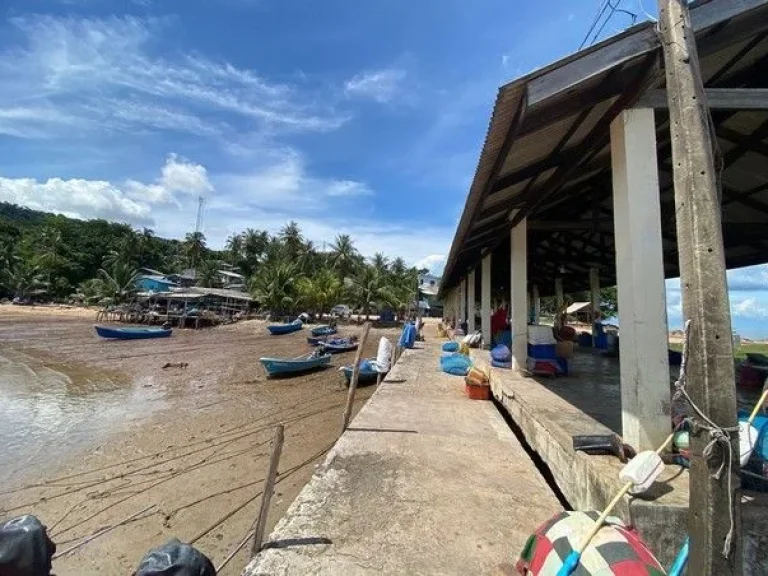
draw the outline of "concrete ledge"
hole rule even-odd
[[[261,552],[246,569],[245,576],[294,574],[488,574],[499,564],[513,562],[536,526],[561,510],[560,504],[492,402],[470,401],[464,396],[463,379],[438,371],[439,341],[433,341],[420,350],[408,350],[342,436],[270,536],[271,547]]]
[[[531,448],[538,453],[550,469],[559,488],[575,510],[602,510],[622,486],[618,476],[623,464],[613,456],[590,456],[572,449],[572,435],[612,433],[609,429],[533,380],[510,370],[490,368],[493,395],[521,430]],[[660,480],[642,499],[627,497],[616,507],[614,514],[636,527],[663,565],[671,564],[687,533],[688,473],[677,467],[668,466]],[[580,383],[574,378],[574,387]]]

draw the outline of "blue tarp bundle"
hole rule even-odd
[[[459,376],[466,376],[472,366],[471,360],[465,355],[457,353],[441,356],[440,362],[441,368],[446,373]]]
[[[459,343],[452,341],[451,341],[444,343],[442,346],[442,351],[445,352],[454,352],[458,351],[459,347]]]
[[[405,323],[399,342],[399,346],[402,348],[413,348],[415,343],[416,335],[416,328],[414,324],[410,323]]]
[[[511,353],[510,348],[503,344],[499,344],[491,350],[491,356],[492,360],[499,362],[505,363],[511,361]]]

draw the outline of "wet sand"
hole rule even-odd
[[[257,514],[275,424],[282,422],[287,426],[276,494],[272,501],[268,530],[272,527],[311,476],[315,466],[338,438],[347,389],[335,368],[289,379],[268,380],[257,359],[262,355],[295,356],[307,350],[306,330],[287,336],[269,337],[262,322],[250,321],[201,331],[176,331],[171,339],[115,343],[98,339],[92,329],[93,313],[79,310],[50,311],[0,306],[0,355],[17,366],[31,366],[33,385],[25,387],[18,378],[10,391],[0,388],[0,414],[13,414],[17,425],[3,424],[0,438],[8,447],[0,457],[0,519],[31,512],[47,524],[60,551],[153,505],[146,513],[86,544],[74,553],[54,561],[54,570],[59,576],[98,574],[130,574],[146,551],[172,537],[196,544],[218,566],[243,539]],[[397,330],[372,330],[364,355],[373,357],[380,335],[395,340]],[[220,574],[239,574],[248,559],[243,550]],[[373,386],[358,390],[356,411],[372,393]],[[334,357],[334,366],[352,362],[352,352]],[[189,363],[186,368],[162,368],[168,361]],[[359,327],[348,327],[342,333],[359,333]]]

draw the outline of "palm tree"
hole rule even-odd
[[[40,236],[39,243],[41,251],[37,259],[38,266],[47,273],[47,289],[50,295],[53,285],[52,281],[54,272],[58,267],[66,263],[66,260],[61,253],[62,235],[60,230],[54,226],[46,226],[42,231]]]
[[[102,281],[101,288],[102,291],[101,296],[109,299],[116,303],[120,303],[124,301],[136,291],[136,282],[139,276],[138,272],[130,263],[124,262],[116,262],[110,272],[101,267],[98,272],[98,279]]]
[[[329,256],[329,262],[332,267],[336,269],[340,279],[344,280],[349,277],[356,267],[359,258],[359,254],[350,236],[346,234],[339,234],[336,238],[335,242],[331,245],[331,252]]]
[[[388,284],[384,275],[380,274],[378,270],[372,266],[364,266],[351,280],[349,286],[351,296],[355,305],[361,308],[367,319],[369,318],[371,308],[375,307],[379,308],[385,305],[395,305],[396,297]]]
[[[390,267],[390,271],[395,275],[402,275],[406,270],[406,265],[404,261],[401,257],[396,257],[393,261]]]
[[[374,254],[372,260],[372,264],[375,269],[381,274],[385,274],[388,270],[388,259],[382,252],[378,252]]]
[[[304,244],[304,240],[301,234],[299,225],[295,221],[291,221],[285,226],[284,226],[279,235],[280,239],[284,242],[289,258],[295,258],[301,254]]]
[[[297,284],[297,302],[306,307],[311,311],[320,314],[328,311],[333,303],[335,303],[341,292],[341,283],[335,275],[329,270],[325,269],[319,271],[312,277],[305,277],[300,279]]]
[[[197,263],[201,262],[206,251],[206,238],[202,232],[197,231],[195,232],[186,234],[183,244],[183,249],[190,267],[194,268]]]
[[[229,253],[231,265],[236,266],[240,259],[241,259],[244,246],[243,234],[233,234],[228,239],[226,245],[226,249]]]
[[[251,279],[249,288],[252,295],[259,303],[274,315],[280,315],[292,310],[297,301],[296,285],[300,277],[298,268],[295,262],[275,260],[265,263]]]
[[[32,264],[19,258],[14,258],[9,265],[2,269],[0,276],[0,283],[4,286],[18,298],[25,299],[41,291],[43,284],[43,277],[40,267]]]
[[[218,267],[215,261],[209,260],[202,263],[196,270],[196,282],[199,287],[216,288],[219,284],[219,278]]]

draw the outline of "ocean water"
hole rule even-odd
[[[97,448],[108,435],[127,422],[148,415],[162,404],[151,389],[144,387],[143,383],[123,380],[98,372],[70,366],[65,367],[49,365],[37,358],[18,351],[2,349],[0,353],[0,486],[33,480],[56,469],[69,456],[79,450]]]

